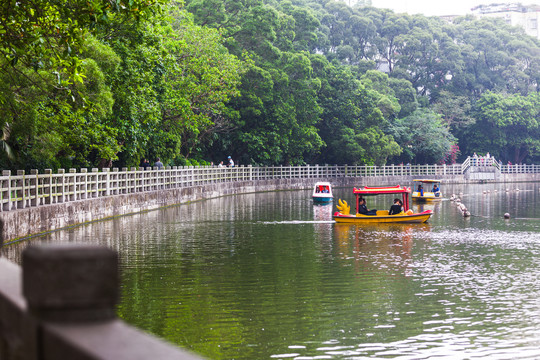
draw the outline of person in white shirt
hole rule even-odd
[[[228,156],[229,163],[228,166],[230,167],[234,167],[234,162],[231,157],[232,156]]]

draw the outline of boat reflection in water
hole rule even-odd
[[[418,224],[396,223],[364,224],[337,223],[334,226],[334,238],[336,242],[336,247],[339,251],[339,258],[347,261],[354,260],[354,265],[358,272],[381,270],[387,271],[392,268],[391,274],[398,275],[411,276],[411,271],[413,240],[418,234],[431,231],[431,226],[427,223]]]

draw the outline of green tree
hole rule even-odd
[[[81,82],[84,74],[81,70],[82,64],[77,52],[78,49],[84,48],[86,33],[94,31],[101,26],[109,24],[111,20],[123,22],[137,22],[151,18],[155,13],[160,11],[163,0],[98,0],[94,1],[78,0],[34,0],[30,2],[21,2],[14,0],[5,0],[0,6],[0,58],[15,69],[17,64],[34,69],[46,69],[57,72],[58,76],[66,75],[66,81],[76,81]],[[3,65],[2,70],[7,69]]]
[[[386,119],[392,119],[401,111],[401,107],[393,89],[390,85],[389,76],[382,72],[374,70],[368,70],[360,79],[363,84],[368,88],[373,90],[377,93],[375,95],[377,98],[377,105]]]
[[[447,125],[453,132],[458,131],[475,123],[475,119],[471,115],[472,106],[468,97],[456,95],[448,91],[441,91],[436,101],[432,106],[432,110],[437,113],[440,114]]]
[[[83,49],[79,56],[81,60],[80,69],[86,74],[83,81],[74,83],[62,82],[59,75],[51,73],[49,68],[35,70],[22,65],[8,66],[1,72],[0,103],[3,113],[3,125],[10,128],[10,136],[6,141],[14,151],[15,157],[5,160],[4,166],[16,168],[30,168],[82,166],[94,165],[90,158],[113,157],[118,150],[115,140],[115,129],[109,128],[103,120],[111,113],[113,101],[111,91],[102,69],[118,61],[117,56],[106,47],[100,45],[91,35],[87,35]]]
[[[100,44],[93,35],[97,35],[103,27],[117,21],[136,27],[160,12],[161,0],[108,1],[104,0],[92,1],[41,0],[22,2],[7,0],[0,5],[0,109],[3,115],[1,127],[9,130],[9,137],[4,136],[5,141],[14,151],[15,156],[4,158],[3,166],[15,168],[30,168],[82,166],[96,165],[100,158],[114,158],[118,148],[115,138],[116,129],[109,127],[104,120],[111,112],[113,101],[112,94],[106,76],[107,69],[115,66],[119,59],[106,45]]]
[[[117,33],[124,35],[116,37],[113,47],[122,56],[122,62],[118,71],[110,76],[115,85],[115,110],[109,122],[119,130],[118,141],[123,147],[120,162],[135,166],[141,157],[160,158],[167,162],[193,157],[201,157],[203,144],[212,140],[215,133],[229,126],[230,119],[235,116],[225,105],[230,99],[238,94],[237,87],[244,68],[243,62],[228,52],[218,31],[214,29],[195,25],[191,14],[172,6],[169,16],[161,22],[150,25],[141,32],[134,32],[129,28],[116,28]]]
[[[382,130],[388,123],[380,109],[381,94],[355,79],[349,68],[334,63],[330,63],[318,56],[313,56],[316,72],[321,79],[322,85],[319,95],[323,111],[322,120],[318,127],[322,138],[327,145],[320,157],[320,161],[328,163],[347,164],[373,164],[384,165],[389,157],[401,154],[401,149],[391,136],[385,134]]]
[[[392,125],[392,133],[397,142],[403,147],[403,153],[401,157],[396,159],[405,162],[411,162],[423,164],[442,162],[456,140],[453,135],[449,132],[448,126],[444,124],[440,116],[429,109],[419,109],[405,118],[399,119]]]
[[[462,94],[465,90],[477,99],[486,91],[503,91],[511,93],[520,93],[524,95],[531,91],[538,91],[538,63],[540,59],[540,50],[538,42],[524,34],[522,29],[508,26],[502,19],[483,18],[478,20],[468,17],[458,19],[455,40],[460,44],[464,65],[463,72],[459,72],[452,81],[455,91]]]
[[[509,160],[515,163],[521,163],[527,158],[532,159],[540,154],[540,96],[536,93],[532,93],[527,96],[515,95],[506,95],[490,92],[486,92],[478,101],[475,112],[476,123],[467,130],[470,139],[468,144],[470,151],[489,152],[498,158],[505,161]]]

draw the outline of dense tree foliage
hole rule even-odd
[[[84,166],[136,166],[142,157],[163,159],[166,164],[176,165],[223,160],[229,154],[242,164],[291,164],[318,163],[383,164],[389,162],[441,162],[454,157],[458,144],[463,155],[488,152],[507,162],[540,161],[539,114],[540,42],[498,19],[456,18],[452,24],[436,17],[413,16],[371,7],[369,1],[357,2],[353,8],[338,0],[100,0],[93,1],[33,0],[28,2],[4,1],[0,7],[0,109],[1,151],[0,162],[4,168],[34,168]]]

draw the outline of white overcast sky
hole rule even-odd
[[[472,7],[482,4],[505,3],[515,3],[520,2],[524,5],[534,4],[536,5],[540,5],[540,0],[523,0],[519,1],[489,0],[412,0],[371,0],[374,7],[391,9],[398,13],[405,12],[411,14],[423,14],[429,16],[452,15],[464,15],[470,13]]]

